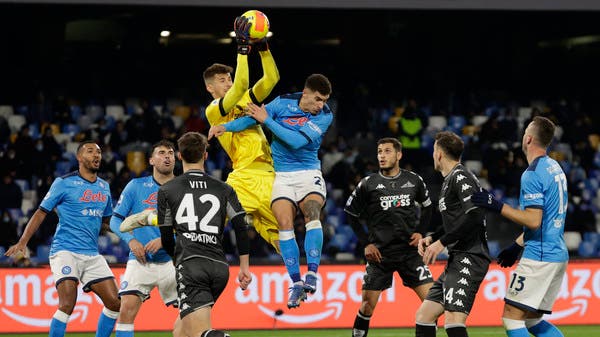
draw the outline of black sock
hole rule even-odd
[[[468,337],[468,332],[467,334],[466,326],[453,326],[451,327],[446,327],[446,332],[448,336],[449,337]]]
[[[416,337],[435,337],[436,335],[436,325],[433,323],[425,325],[424,324],[416,323],[416,327],[415,334]]]
[[[360,312],[360,309],[355,319],[352,332],[352,337],[366,337],[368,333],[370,320],[371,316],[364,315],[364,314]]]

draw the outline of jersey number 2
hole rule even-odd
[[[177,210],[175,218],[176,222],[180,224],[187,223],[189,231],[197,231],[198,217],[195,212],[194,202],[192,193],[186,193],[183,198]],[[219,226],[209,225],[210,221],[217,213],[220,208],[220,202],[217,197],[211,194],[204,194],[198,198],[203,203],[210,202],[210,208],[199,222],[199,227],[202,232],[217,234],[219,231]]]

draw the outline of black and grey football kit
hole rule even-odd
[[[445,270],[430,290],[426,299],[440,303],[448,311],[470,313],[477,291],[487,272],[491,260],[487,244],[485,212],[471,203],[471,195],[476,191],[480,191],[481,187],[477,178],[459,162],[444,179],[438,205],[443,221],[443,227],[432,236],[433,242],[439,239],[448,250],[449,256]]]
[[[357,236],[363,245],[374,244],[380,251],[383,260],[379,263],[373,262],[367,263],[363,286],[364,290],[383,290],[391,286],[394,271],[398,272],[402,279],[405,286],[413,287],[433,281],[428,267],[422,262],[422,258],[418,255],[417,248],[409,245],[411,234],[420,233],[424,236],[427,231],[431,217],[431,202],[427,188],[422,178],[416,173],[401,169],[398,175],[391,177],[384,176],[380,173],[372,174],[362,179],[358,186],[349,198],[344,209],[349,216],[350,222]],[[364,231],[359,219],[365,220],[368,228],[368,234]]]
[[[236,236],[245,234],[246,229],[235,225],[243,222],[245,213],[233,189],[228,185],[207,175],[199,170],[189,170],[160,187],[158,194],[158,222],[160,226],[163,248],[174,257],[177,271],[178,294],[180,313],[182,318],[196,309],[214,304],[226,286],[229,276],[229,270],[222,244],[225,222],[229,217],[236,228]],[[247,253],[248,247],[240,248],[240,254]],[[174,243],[173,230],[177,236]],[[247,240],[243,240],[247,246]]]

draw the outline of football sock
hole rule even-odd
[[[108,308],[104,307],[100,316],[98,320],[97,328],[96,337],[109,337],[111,334],[115,325],[119,312],[115,312],[108,309]]]
[[[364,314],[360,312],[360,309],[355,319],[352,332],[352,337],[367,337],[368,333],[371,316],[364,315]]]
[[[416,322],[415,336],[418,337],[435,337],[436,335],[436,324],[434,323],[424,323]]]
[[[294,283],[301,282],[299,260],[299,248],[297,243],[295,239],[294,230],[280,230],[279,235],[281,254],[285,265],[289,275]]]
[[[304,246],[306,254],[308,267],[308,271],[317,272],[320,262],[322,248],[323,242],[323,235],[321,223],[319,220],[314,220],[309,222],[305,224],[306,232]]]
[[[116,326],[116,333],[115,337],[133,337],[134,335],[134,324],[127,324],[117,323]]]
[[[468,337],[468,333],[467,332],[465,324],[453,323],[451,324],[446,324],[445,327],[446,332],[448,336],[449,337]]]
[[[504,327],[505,327],[506,331],[508,337],[529,337],[529,333],[526,328],[525,321],[506,318],[502,318]]]
[[[537,337],[563,337],[562,332],[555,326],[549,322],[544,320],[539,320],[539,323],[535,324],[536,325],[529,326],[529,320],[525,322],[528,327],[528,331],[532,334]]]
[[[65,337],[66,326],[69,319],[70,315],[67,314],[59,310],[57,310],[54,315],[51,321],[49,333],[49,337]]]

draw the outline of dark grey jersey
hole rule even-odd
[[[365,219],[368,227],[369,243],[374,243],[381,251],[414,250],[414,247],[409,246],[410,236],[415,233],[419,219],[418,206],[428,207],[431,203],[427,188],[422,178],[416,173],[401,169],[399,174],[393,177],[387,177],[377,173],[363,178],[346,203],[345,212],[355,217]]]
[[[486,224],[484,212],[478,209],[471,201],[471,195],[476,191],[480,191],[481,187],[477,177],[465,168],[462,164],[458,164],[453,169],[445,178],[443,183],[438,206],[442,217],[444,230],[446,237],[450,236],[457,239],[449,241],[447,246],[449,251],[459,251],[483,255],[489,258],[489,254],[487,245]],[[475,219],[467,221],[467,214],[476,211],[473,215],[477,214]],[[474,221],[473,225],[468,221]]]
[[[179,264],[188,259],[196,257],[204,257],[225,262],[226,260],[222,245],[223,231],[227,218],[231,219],[236,216],[245,214],[234,190],[230,186],[223,182],[213,178],[198,170],[190,170],[160,187],[158,194],[158,223],[162,226],[173,226],[176,235],[175,256],[175,263]]]

